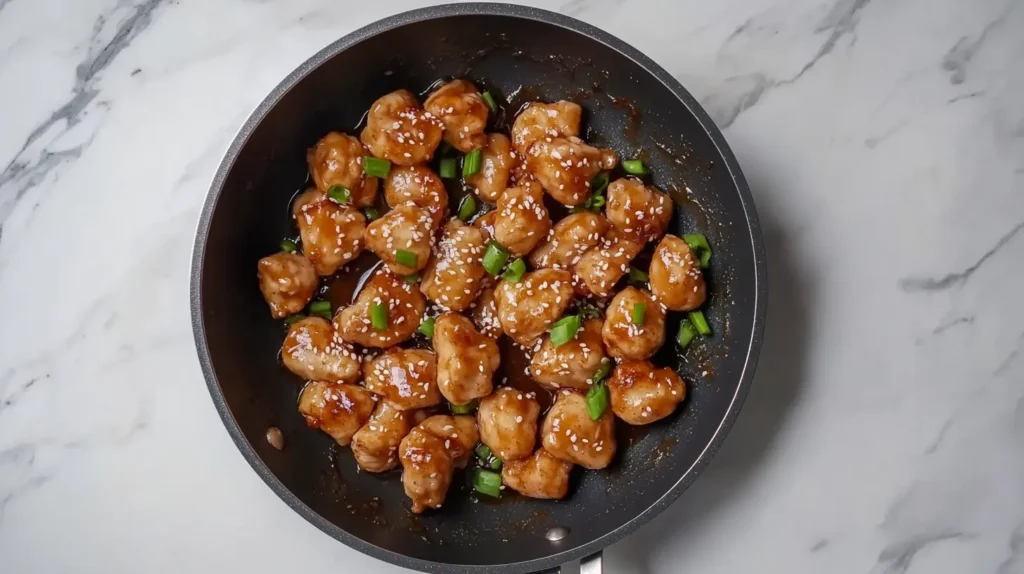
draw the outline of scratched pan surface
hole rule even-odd
[[[554,13],[509,5],[465,4],[409,12],[372,24],[330,45],[286,78],[247,120],[219,168],[203,210],[195,244],[192,279],[192,313],[198,352],[213,399],[229,432],[252,467],[285,502],[322,531],[365,553],[409,568],[435,572],[511,573],[540,571],[598,551],[652,519],[695,480],[735,420],[753,375],[765,320],[766,274],[762,240],[752,200],[738,165],[719,132],[697,103],[669,74],[634,49],[598,29]],[[574,472],[570,496],[562,502],[536,501],[507,495],[498,503],[478,500],[459,477],[443,509],[417,517],[410,516],[397,472],[383,477],[357,471],[349,450],[334,449],[328,436],[307,429],[295,408],[299,382],[278,365],[277,355],[284,333],[280,322],[271,320],[256,283],[256,260],[276,250],[281,238],[295,234],[286,214],[289,198],[306,180],[305,150],[329,129],[351,131],[376,97],[398,88],[424,90],[436,79],[455,75],[478,80],[504,99],[572,99],[585,106],[586,139],[615,149],[626,158],[639,154],[653,167],[653,182],[671,193],[678,205],[670,233],[705,232],[715,251],[706,313],[715,333],[679,358],[670,347],[677,320],[670,322],[668,347],[657,360],[675,366],[689,383],[689,398],[673,416],[640,432],[623,427],[617,459],[605,472]],[[278,452],[264,438],[270,425],[282,429],[288,445]],[[568,528],[568,535],[558,543],[547,542],[544,534],[554,527]]]

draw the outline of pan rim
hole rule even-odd
[[[253,110],[232,140],[213,178],[199,217],[191,261],[190,300],[193,334],[201,368],[214,404],[230,436],[246,461],[276,495],[301,516],[326,534],[365,554],[402,567],[430,572],[461,574],[533,572],[555,567],[597,552],[630,534],[662,512],[694,482],[720,447],[735,422],[751,385],[762,345],[767,311],[767,273],[764,243],[753,199],[738,163],[721,132],[693,96],[661,66],[632,46],[604,31],[571,17],[542,9],[511,4],[475,3],[435,5],[405,12],[379,20],[352,32],[326,46],[289,73]],[[752,329],[738,385],[724,417],[695,461],[665,493],[643,511],[605,535],[539,559],[496,565],[463,565],[431,561],[400,554],[358,538],[324,518],[294,495],[270,470],[246,438],[229,407],[214,370],[206,336],[202,307],[202,270],[212,217],[228,174],[254,131],[271,111],[292,88],[320,66],[347,49],[376,35],[417,22],[467,15],[494,15],[537,21],[567,29],[603,44],[620,53],[667,88],[697,120],[713,143],[732,179],[745,215],[750,237],[754,268],[754,313]]]

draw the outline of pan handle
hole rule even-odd
[[[603,552],[598,552],[580,560],[580,574],[603,574]]]

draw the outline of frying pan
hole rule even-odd
[[[432,572],[501,574],[544,571],[585,557],[585,571],[600,570],[598,553],[663,511],[697,478],[732,426],[750,385],[763,335],[767,292],[764,248],[753,202],[737,162],[710,118],[673,77],[640,52],[601,30],[559,14],[521,6],[475,3],[432,7],[393,16],[356,31],[320,51],[281,82],[245,122],[216,173],[200,219],[192,262],[191,307],[197,350],[212,398],[233,440],[252,467],[289,506],[327,534],[364,553],[404,567]],[[479,499],[464,482],[457,479],[443,508],[417,517],[409,512],[397,472],[382,476],[359,472],[348,449],[337,449],[326,434],[309,430],[295,409],[299,384],[276,359],[284,334],[280,322],[270,319],[258,288],[256,261],[277,250],[280,239],[295,233],[287,213],[289,198],[306,182],[305,150],[329,130],[353,131],[374,99],[394,89],[426,90],[438,78],[465,77],[480,82],[501,99],[509,116],[524,101],[573,99],[585,107],[586,140],[617,150],[622,157],[642,157],[652,168],[652,182],[669,192],[678,206],[669,231],[675,234],[702,231],[714,249],[706,314],[715,333],[679,355],[673,350],[671,322],[666,347],[656,359],[675,367],[688,383],[688,399],[670,418],[639,429],[620,424],[619,455],[606,471],[574,472],[568,499],[542,502],[508,494],[496,502]],[[283,431],[287,447],[276,451],[264,437],[271,425]]]

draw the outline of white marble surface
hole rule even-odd
[[[735,430],[702,479],[656,521],[609,550],[609,573],[1023,573],[1024,569],[1024,193],[1024,3],[1020,0],[572,0],[534,3],[586,20],[631,42],[680,78],[721,124],[751,183],[768,242],[771,282],[770,322],[757,381]],[[239,455],[215,414],[195,358],[187,304],[189,256],[199,208],[221,154],[248,112],[291,69],[338,36],[381,17],[424,4],[421,0],[366,2],[311,0],[0,0],[0,573],[338,572],[397,573],[401,570],[347,549],[302,520],[270,492]]]

